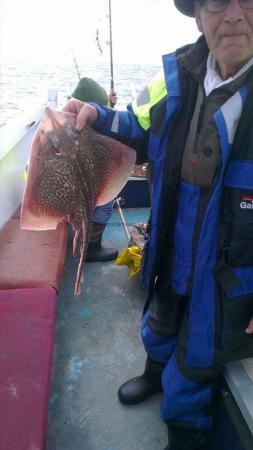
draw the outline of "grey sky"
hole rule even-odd
[[[106,42],[109,38],[108,29],[108,0],[0,0],[1,9],[0,13],[1,29],[1,60],[39,60],[45,62],[69,60],[70,54],[70,46],[79,61],[83,60],[96,62],[108,60],[109,51]],[[173,0],[111,0],[112,8],[113,44],[114,62],[145,63],[160,63],[161,55],[183,44],[194,41],[198,34],[194,20],[183,16],[175,9]],[[96,29],[99,29],[100,41],[103,51],[100,57],[95,41]]]

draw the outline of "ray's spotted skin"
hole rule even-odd
[[[73,253],[75,257],[80,251],[80,258],[75,287],[75,294],[79,294],[84,262],[92,226],[91,216],[95,207],[107,203],[115,198],[127,181],[135,164],[136,154],[134,150],[127,146],[108,137],[99,134],[90,127],[86,127],[79,132],[76,131],[76,115],[71,113],[54,111],[47,107],[38,130],[32,142],[27,181],[21,211],[21,229],[40,230],[55,229],[62,220],[67,219],[71,224],[75,233],[73,244]]]

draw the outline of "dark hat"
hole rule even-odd
[[[108,97],[106,92],[104,88],[101,86],[94,80],[91,78],[85,77],[81,79],[80,80],[77,85],[72,94],[72,98],[73,97],[82,101],[90,102],[94,102],[103,105],[107,105],[108,103]]]
[[[178,10],[185,15],[189,16],[190,17],[194,17],[194,0],[174,0],[175,5]]]

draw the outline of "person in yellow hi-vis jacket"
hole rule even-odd
[[[253,348],[253,134],[252,120],[253,100],[253,0],[173,0],[180,13],[195,18],[198,29],[202,34],[195,44],[187,45],[163,57],[163,74],[152,81],[125,112],[115,111],[105,106],[86,104],[72,100],[63,109],[76,113],[78,131],[87,123],[106,134],[112,134],[139,148],[146,144],[146,157],[152,165],[152,192],[151,213],[144,250],[143,285],[148,294],[142,321],[141,334],[147,357],[144,373],[124,383],[118,390],[119,400],[124,404],[136,404],[161,391],[163,395],[161,409],[162,417],[168,426],[169,450],[207,450],[212,448],[215,394],[220,373],[226,362],[252,356]]]

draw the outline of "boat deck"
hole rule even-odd
[[[72,237],[70,237],[67,256],[61,288],[58,298],[58,305],[52,375],[52,386],[49,407],[49,421],[47,450],[162,450],[167,442],[166,426],[160,417],[160,404],[162,395],[158,395],[139,405],[125,406],[118,401],[117,392],[119,386],[128,379],[141,373],[145,362],[145,355],[139,333],[141,316],[146,294],[140,286],[140,275],[129,279],[127,266],[116,266],[114,262],[100,263],[86,263],[81,295],[76,297],[73,294],[78,258],[74,260],[72,256]],[[217,415],[217,429],[214,450],[251,450],[253,441],[252,432],[253,415],[252,406],[252,360],[228,364],[224,372],[226,381],[232,394],[229,394],[227,388],[221,390],[221,403]],[[112,217],[104,232],[103,241],[106,246],[117,247],[120,251],[128,245],[117,211],[114,209]],[[128,225],[147,221],[149,208],[124,208],[124,216]]]
[[[141,289],[139,275],[129,280],[126,266],[116,266],[113,262],[101,263],[89,263],[85,265],[84,281],[80,297],[72,296],[78,260],[73,262],[71,242],[69,242],[68,254],[66,262],[61,292],[58,298],[58,307],[54,353],[52,389],[50,401],[48,440],[47,450],[162,450],[167,442],[166,427],[160,417],[160,408],[161,394],[137,406],[125,406],[120,404],[117,397],[118,387],[130,377],[140,374],[144,367],[145,355],[139,334],[140,319],[146,293]],[[117,247],[121,250],[128,245],[117,211],[113,211],[113,215],[107,226],[103,237],[105,245]],[[149,208],[124,209],[124,216],[128,225],[138,222],[146,222]]]

